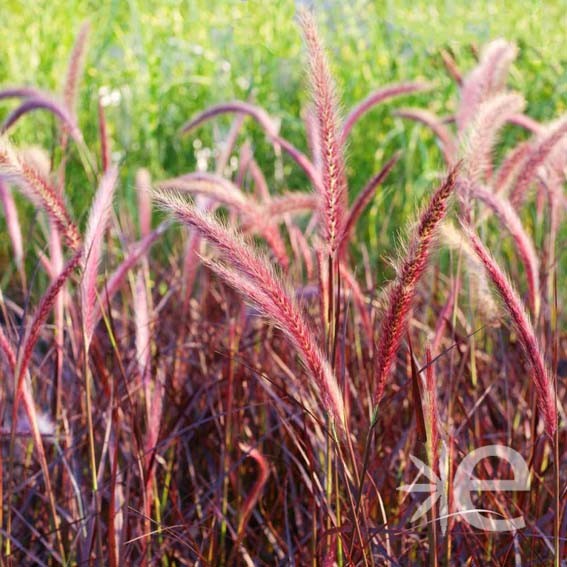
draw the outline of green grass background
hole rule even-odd
[[[61,88],[74,37],[82,21],[89,18],[92,29],[80,99],[80,120],[88,145],[98,152],[96,103],[99,92],[112,93],[116,102],[106,108],[115,157],[122,162],[121,208],[134,213],[133,178],[136,168],[146,166],[157,179],[195,169],[194,139],[198,138],[205,148],[222,138],[231,120],[221,119],[182,139],[176,133],[183,121],[212,102],[250,98],[282,120],[282,132],[301,148],[306,148],[299,111],[306,101],[303,44],[294,19],[298,2],[223,1],[213,0],[170,1],[104,0],[97,2],[74,2],[59,0],[28,2],[4,0],[0,16],[0,85],[29,84],[56,91]],[[434,81],[433,92],[400,99],[372,112],[355,128],[349,146],[349,176],[353,195],[393,152],[403,147],[404,155],[385,187],[383,204],[374,206],[358,234],[372,245],[386,233],[393,240],[395,231],[386,230],[380,220],[386,211],[394,226],[411,214],[438,174],[441,156],[431,134],[422,127],[391,117],[394,106],[418,105],[443,114],[452,112],[458,91],[447,76],[438,53],[441,48],[451,49],[463,71],[475,64],[469,48],[500,36],[519,43],[519,58],[511,71],[510,85],[526,95],[529,115],[547,121],[567,110],[567,0],[544,1],[362,1],[345,2],[335,1],[306,3],[315,8],[339,84],[345,109],[379,86],[396,81],[422,79]],[[40,111],[24,118],[14,131],[15,141],[50,146],[54,131],[53,119]],[[77,218],[83,217],[93,192],[76,157],[71,163],[67,194]],[[274,155],[261,133],[248,120],[245,134],[252,138],[258,158],[274,190],[283,188],[273,177]],[[307,180],[288,159],[284,160],[285,184],[292,189],[303,189]],[[0,102],[0,119],[13,107],[14,102]],[[510,127],[504,135],[511,142],[520,134]]]

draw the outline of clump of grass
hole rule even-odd
[[[566,131],[564,117],[544,126],[524,114],[524,97],[506,89],[506,77],[518,49],[502,39],[488,45],[469,74],[448,51],[441,55],[461,94],[451,120],[415,107],[396,113],[430,127],[439,139],[446,166],[398,254],[390,284],[387,206],[374,195],[387,178],[396,185],[401,150],[386,157],[378,173],[358,189],[348,175],[347,144],[354,126],[376,105],[396,97],[433,89],[420,81],[380,87],[344,113],[327,54],[313,15],[303,11],[298,19],[305,39],[310,100],[304,114],[306,153],[281,135],[278,121],[251,100],[219,103],[195,116],[179,129],[184,136],[225,113],[237,115],[215,149],[213,169],[162,176],[139,163],[132,216],[123,204],[124,184],[110,149],[112,142],[102,103],[98,109],[99,166],[80,134],[76,109],[89,26],[80,29],[60,97],[29,87],[3,89],[0,97],[22,100],[7,122],[10,128],[39,108],[50,109],[59,124],[49,159],[15,149],[7,138],[0,149],[0,200],[7,220],[16,271],[7,273],[0,298],[0,371],[8,377],[0,397],[0,439],[9,439],[0,468],[5,505],[0,514],[1,551],[11,561],[127,564],[190,563],[213,565],[294,563],[342,565],[508,563],[512,553],[528,562],[559,561],[563,535],[561,458],[565,458],[563,411],[566,390],[556,371],[564,351],[556,259],[564,201]],[[521,450],[537,482],[525,496],[494,493],[481,506],[525,517],[531,537],[471,531],[449,501],[426,527],[407,522],[421,502],[400,494],[399,485],[412,479],[413,456],[423,453],[432,471],[452,477],[461,457],[489,440]],[[66,175],[71,144],[76,144],[94,197],[87,211],[72,211],[65,196],[71,187]],[[273,148],[278,191],[242,125],[247,116],[258,124]],[[356,226],[371,205],[381,233],[375,251],[356,238]],[[37,223],[29,223],[10,193],[15,185],[35,207]],[[283,162],[289,159],[304,177],[305,191],[289,190]],[[523,131],[516,146],[500,149],[503,128]],[[496,480],[507,474],[505,464],[491,462],[478,468]],[[181,229],[169,220],[153,225],[164,210],[183,225]],[[495,305],[487,280],[503,300]],[[22,234],[32,235],[24,249]]]

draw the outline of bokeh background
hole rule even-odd
[[[182,139],[178,134],[179,125],[207,105],[233,99],[250,99],[281,119],[281,132],[301,148],[306,148],[300,111],[306,101],[305,58],[301,37],[294,18],[298,2],[287,0],[274,2],[201,0],[175,1],[104,0],[95,2],[56,0],[29,2],[4,0],[0,14],[0,86],[27,84],[54,91],[60,90],[76,33],[85,18],[91,22],[90,42],[80,97],[80,122],[88,144],[97,149],[97,100],[102,97],[113,142],[114,159],[121,162],[122,186],[118,196],[122,209],[134,211],[134,177],[137,167],[146,166],[156,179],[194,170],[198,158],[207,159],[230,125],[228,116]],[[567,0],[454,1],[428,0],[398,1],[332,0],[306,3],[315,9],[341,91],[345,109],[379,86],[398,81],[424,79],[432,82],[431,92],[396,100],[373,111],[356,127],[350,140],[348,172],[354,194],[393,152],[403,147],[403,156],[385,185],[381,204],[375,204],[358,230],[371,247],[379,238],[375,216],[386,209],[395,223],[412,212],[439,173],[441,158],[432,134],[423,127],[391,116],[393,107],[419,105],[445,116],[453,111],[458,89],[443,67],[440,49],[451,51],[463,72],[474,64],[474,48],[498,36],[517,42],[520,53],[511,73],[510,86],[527,96],[527,113],[539,120],[551,120],[567,110]],[[244,134],[253,140],[255,153],[274,190],[303,188],[307,180],[284,158],[284,179],[274,177],[274,156],[271,147],[251,121],[247,121]],[[25,117],[14,131],[15,142],[36,143],[49,148],[56,129],[52,117],[42,112]],[[67,195],[77,219],[84,215],[94,189],[88,184],[77,156],[71,164]],[[503,130],[511,142],[523,135],[516,127]],[[16,102],[0,101],[0,120]],[[2,238],[0,246],[6,252],[9,244]],[[383,228],[394,241],[396,234]]]

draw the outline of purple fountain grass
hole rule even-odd
[[[241,170],[239,174],[240,181],[236,185],[241,186],[246,171],[248,171],[253,182],[256,195],[260,201],[267,201],[270,197],[270,193],[267,182],[261,169],[254,158],[249,142],[247,142],[241,147],[240,162]]]
[[[269,199],[259,207],[254,217],[244,218],[241,229],[245,232],[256,231],[263,237],[273,253],[275,258],[286,273],[289,268],[290,262],[285,242],[281,235],[278,223],[289,215],[317,209],[318,201],[314,194],[295,192],[291,192]]]
[[[280,327],[297,349],[321,393],[326,410],[343,426],[345,417],[342,397],[336,379],[318,347],[314,336],[295,302],[280,279],[276,275],[267,259],[259,255],[243,241],[241,237],[209,216],[198,211],[176,194],[158,191],[154,194],[156,200],[182,222],[195,228],[218,249],[230,264],[230,268],[216,262],[208,262],[209,267],[249,300],[256,304],[262,312]]]
[[[14,376],[15,386],[14,397],[12,409],[12,434],[10,448],[10,455],[12,455],[15,436],[17,432],[19,402],[22,401],[28,420],[28,424],[34,442],[44,479],[46,491],[57,534],[56,537],[61,557],[65,556],[63,543],[59,530],[60,523],[51,482],[50,472],[42,438],[43,432],[38,418],[29,380],[28,367],[30,362],[33,349],[39,337],[40,331],[63,285],[80,262],[81,253],[79,250],[69,262],[56,281],[52,283],[40,301],[34,317],[27,327],[17,356],[2,330],[0,327],[0,347],[5,354],[10,368]],[[10,458],[10,476],[13,476],[13,460]],[[7,500],[10,504],[11,498],[11,492]]]
[[[423,394],[423,403],[424,417],[427,439],[426,443],[429,460],[431,466],[437,473],[438,461],[438,451],[440,435],[439,428],[439,414],[437,398],[436,376],[434,363],[432,360],[432,349],[428,347],[426,351],[426,361],[425,378],[421,372]]]
[[[301,152],[286,140],[279,136],[277,127],[271,117],[261,108],[246,102],[234,101],[233,102],[215,105],[200,113],[182,126],[180,130],[180,134],[186,134],[203,123],[221,114],[228,113],[236,113],[248,115],[254,119],[263,128],[271,142],[275,145],[279,146],[290,155],[290,156],[304,171],[315,186],[319,185],[321,182],[319,174],[309,159]]]
[[[462,175],[470,182],[474,184],[485,181],[492,164],[492,155],[498,132],[504,126],[511,116],[522,110],[525,104],[523,96],[513,93],[500,93],[489,98],[479,104],[476,112],[469,122],[467,127],[461,134],[463,166]]]
[[[543,270],[544,278],[542,285],[544,290],[549,288],[549,297],[553,297],[554,293],[552,288],[553,284],[553,275],[556,271],[557,254],[556,249],[557,236],[561,225],[562,218],[567,210],[567,201],[564,194],[563,188],[567,179],[567,137],[564,137],[562,145],[558,145],[550,157],[546,164],[545,170],[540,177],[540,179],[546,189],[549,206],[549,230],[547,242],[546,269]]]
[[[274,197],[270,198],[268,202],[261,207],[261,215],[268,215],[272,221],[280,219],[285,215],[291,213],[311,212],[317,209],[318,204],[318,200],[316,195],[312,193],[306,193],[295,191],[280,194]]]
[[[86,342],[85,348],[88,350],[95,327],[95,308],[97,301],[97,290],[96,283],[99,265],[101,257],[104,233],[112,210],[112,201],[118,177],[118,171],[116,167],[111,167],[102,177],[90,210],[84,241],[85,256],[83,263],[83,275],[81,283],[81,306]]]
[[[35,98],[50,97],[49,93],[41,90],[34,87],[7,87],[3,89],[0,89],[0,100],[11,98]]]
[[[148,418],[148,424],[145,447],[145,451],[151,458],[153,453],[157,450],[158,437],[162,421],[164,406],[164,401],[166,393],[166,382],[163,370],[159,367],[156,372],[156,376],[151,393],[151,403],[150,412]],[[155,458],[150,461],[155,464]]]
[[[201,247],[201,235],[196,230],[189,230],[184,252],[182,274],[182,311],[181,316],[183,323],[187,320],[191,295],[194,287],[199,264],[199,251]],[[221,150],[215,161],[215,168],[216,178],[221,178],[220,189],[225,188],[225,180],[221,176],[227,165],[234,149],[246,115],[242,114],[237,114],[232,123],[226,138],[221,145]],[[173,373],[174,390],[179,391],[178,366],[182,345],[185,339],[186,329],[184,323],[178,336],[176,347],[175,365]],[[204,211],[209,211],[213,203],[211,197],[197,194],[195,201],[197,208]],[[247,141],[241,149],[241,161],[239,161],[239,176],[247,166],[242,163],[242,159],[253,161],[250,145]],[[235,191],[235,197],[241,199],[240,195],[236,196],[242,186],[239,180],[235,189],[228,187],[228,193]],[[265,182],[258,166],[254,172],[260,175],[264,184]],[[269,196],[267,185],[261,189]],[[256,207],[252,206],[251,210]]]
[[[512,322],[521,342],[532,370],[532,377],[537,391],[539,408],[544,421],[547,434],[552,440],[557,424],[557,412],[553,382],[551,376],[544,359],[544,352],[538,341],[529,317],[519,296],[508,278],[498,265],[494,258],[471,228],[463,223],[463,229],[489,277],[502,299],[510,315]]]
[[[68,111],[66,107],[53,97],[51,93],[32,87],[9,87],[0,90],[0,100],[11,98],[20,98],[24,99],[22,104],[32,100],[39,106],[32,108],[24,107],[23,114],[37,108],[42,108],[50,111],[62,120],[69,127],[74,128],[76,125],[72,116]],[[21,115],[22,111],[18,111],[15,120],[18,120]],[[9,123],[5,129],[9,128],[11,124]]]
[[[135,279],[133,292],[134,304],[134,318],[136,358],[144,392],[149,394],[148,386],[151,373],[151,336],[150,332],[151,320],[149,309],[147,293],[146,282],[142,271],[138,270]],[[146,406],[149,408],[151,400],[148,395],[146,396]]]
[[[145,496],[144,500],[145,506],[145,516],[146,530],[150,529],[151,521],[152,494],[155,476],[156,466],[156,460],[155,458],[158,447],[158,440],[163,413],[163,404],[165,393],[165,379],[160,369],[157,370],[155,383],[153,383],[153,389],[149,383],[146,388],[147,416],[147,427],[144,438],[145,472],[145,480],[144,484]]]
[[[170,225],[170,222],[164,221],[149,234],[133,245],[126,256],[105,283],[103,289],[100,294],[100,301],[95,302],[92,319],[92,328],[95,329],[102,316],[101,307],[106,308],[123,285],[129,273],[132,269],[141,259],[145,257],[151,247],[165,232]]]
[[[51,158],[45,149],[35,146],[21,148],[19,151],[22,161],[23,161],[32,167],[41,174],[44,178],[49,179],[52,174],[51,167]],[[58,183],[56,188],[59,194],[61,194],[62,190]]]
[[[67,263],[63,270],[51,284],[46,292],[42,297],[39,303],[34,316],[28,325],[26,325],[25,332],[18,354],[15,376],[16,382],[14,407],[17,409],[17,403],[22,393],[23,384],[31,358],[34,347],[38,339],[42,327],[50,312],[61,289],[65,283],[80,263],[82,256],[82,250],[79,250]]]
[[[346,418],[343,399],[338,384],[330,366],[316,343],[315,337],[304,319],[292,296],[276,278],[273,273],[269,275],[269,264],[262,260],[264,274],[261,279],[252,280],[242,276],[242,274],[214,260],[203,260],[204,265],[213,271],[223,280],[259,308],[263,315],[276,324],[287,336],[296,349],[314,380],[326,410],[334,419],[340,428],[344,427]]]
[[[61,392],[61,379],[63,370],[64,348],[64,318],[65,308],[68,298],[66,294],[66,290],[62,289],[55,301],[53,309],[54,313],[54,340],[56,352],[55,353],[55,379],[56,383],[55,396],[56,401],[55,406],[57,417],[60,408]],[[51,226],[49,237],[49,241],[51,277],[52,281],[64,270],[64,258],[60,234],[56,226]]]
[[[445,246],[450,249],[455,251],[466,260],[464,266],[466,269],[469,281],[469,288],[483,319],[493,326],[499,325],[501,315],[499,306],[490,290],[487,276],[476,254],[465,235],[453,224],[453,223],[445,221],[440,228],[440,235]],[[436,348],[433,353],[437,353]]]
[[[533,241],[526,232],[519,217],[510,203],[485,187],[476,185],[473,190],[473,195],[492,209],[502,224],[510,234],[514,240],[517,251],[521,259],[526,273],[526,277],[528,285],[529,305],[536,319],[539,312],[540,298],[540,279],[539,262]]]
[[[0,143],[0,177],[15,184],[38,206],[44,210],[66,240],[71,249],[76,250],[80,247],[80,236],[77,228],[73,222],[58,191],[34,168],[20,158],[4,138]]]
[[[276,215],[270,212],[262,211],[260,206],[246,195],[233,183],[215,174],[203,173],[197,173],[182,176],[176,179],[168,180],[159,184],[161,190],[175,190],[203,196],[226,205],[230,207],[231,211],[238,211],[243,217],[243,229],[247,231],[254,230],[260,233],[271,249],[278,263],[287,271],[289,264],[289,259],[287,255],[285,244],[279,232],[278,228],[274,223]]]
[[[24,290],[26,286],[26,282],[24,266],[24,254],[22,236],[17,210],[12,193],[9,187],[0,180],[0,202],[3,207],[7,230],[12,245],[14,261],[22,282]]]
[[[445,49],[441,49],[440,54],[444,65],[447,71],[452,78],[458,86],[462,86],[463,78],[461,73],[455,60],[451,54]]]
[[[414,108],[405,108],[394,111],[393,115],[419,122],[429,127],[438,139],[440,143],[446,166],[450,167],[455,164],[457,152],[455,141],[453,134],[441,120],[441,119],[431,112],[422,109]]]
[[[386,383],[390,375],[407,326],[407,321],[416,291],[417,285],[426,268],[430,250],[439,225],[445,216],[447,211],[449,198],[455,186],[458,172],[458,165],[449,174],[433,195],[427,207],[421,215],[417,226],[411,238],[407,252],[398,270],[398,274],[387,294],[386,305],[386,311],[381,322],[376,349],[375,384],[374,404],[378,405],[383,395]]]
[[[364,294],[359,285],[356,279],[347,266],[346,267],[342,262],[340,266],[341,275],[346,286],[351,291],[352,297],[360,315],[360,319],[363,329],[366,334],[368,340],[372,343],[374,333],[372,324],[369,316]]]
[[[12,344],[4,332],[2,327],[0,325],[0,351],[4,353],[5,358],[9,368],[12,373],[15,372],[17,360],[16,354],[12,345]]]
[[[136,173],[135,183],[137,198],[140,233],[142,238],[147,236],[151,231],[152,204],[151,199],[151,178],[147,169],[141,168]]]
[[[84,56],[89,29],[89,25],[85,22],[80,30],[71,54],[64,85],[62,102],[56,99],[49,93],[34,88],[22,87],[10,88],[0,91],[0,99],[13,97],[24,98],[23,102],[7,116],[1,128],[1,132],[5,132],[10,128],[24,115],[34,110],[43,109],[49,111],[61,121],[63,128],[62,146],[66,147],[67,133],[81,145],[83,140],[82,134],[78,126],[76,116],[76,102],[79,82],[82,74]]]
[[[510,199],[514,207],[519,208],[523,202],[526,193],[530,185],[534,180],[537,174],[538,168],[543,165],[555,148],[567,134],[567,116],[563,116],[547,128],[544,133],[540,135],[534,144],[518,175],[515,185],[510,194]]]
[[[341,123],[338,108],[338,97],[322,42],[319,37],[313,16],[306,10],[301,10],[300,21],[308,53],[310,87],[317,119],[321,144],[322,180],[319,197],[320,201],[319,210],[327,253],[333,258],[337,253],[343,233],[345,216],[348,202],[347,187],[343,149],[339,128]]]
[[[449,322],[450,322],[455,303],[456,298],[459,292],[461,284],[461,280],[458,276],[452,283],[449,295],[439,314],[435,327],[431,344],[431,352],[435,355],[439,354],[440,345]]]
[[[495,174],[492,183],[494,193],[502,193],[507,195],[508,191],[524,164],[532,149],[532,142],[528,140],[517,145],[507,153]]]
[[[417,82],[409,82],[386,86],[372,93],[354,107],[347,115],[343,123],[341,134],[341,140],[344,144],[352,129],[362,116],[376,106],[389,99],[408,94],[425,91],[431,88],[427,83]]]
[[[250,140],[245,140],[239,149],[238,162],[238,168],[236,174],[235,184],[239,187],[244,188],[246,185],[246,176],[249,171],[249,164],[253,157],[252,146]],[[266,185],[266,194],[269,195],[269,191]],[[256,188],[254,188],[256,192]]]
[[[88,22],[85,22],[81,27],[77,36],[70,56],[63,88],[63,101],[65,106],[73,120],[77,123],[77,100],[79,89],[79,84],[83,73],[86,48],[90,29]],[[66,129],[62,130],[60,143],[63,151],[67,148],[68,140],[68,135]],[[64,171],[62,168],[61,172],[62,180],[64,177]],[[80,142],[82,141],[73,134],[71,135]]]
[[[395,112],[396,115],[423,123],[431,129],[439,140],[446,164],[452,166],[457,158],[457,139],[461,142],[464,160],[463,175],[459,185],[464,208],[468,208],[470,183],[485,181],[492,168],[492,151],[496,141],[496,135],[505,123],[517,118],[520,114],[524,106],[523,98],[518,94],[503,92],[508,68],[515,57],[516,51],[515,47],[502,40],[497,40],[488,46],[480,62],[471,72],[463,82],[461,89],[461,99],[456,117],[457,129],[457,136],[453,135],[440,118],[425,110],[409,108]]]
[[[286,193],[273,199],[269,198],[265,204],[261,205],[242,192],[238,186],[216,174],[206,173],[194,173],[161,182],[158,186],[163,190],[174,190],[203,196],[226,205],[233,211],[238,211],[243,217],[242,224],[245,231],[255,230],[262,235],[272,250],[278,262],[286,270],[289,262],[284,242],[275,223],[279,218],[288,213],[313,210],[317,205],[316,196],[312,194],[295,192]]]
[[[344,257],[347,247],[356,225],[362,214],[373,198],[377,189],[387,177],[399,159],[401,153],[396,153],[383,167],[377,174],[370,179],[366,185],[358,195],[352,204],[346,216],[341,243],[341,250],[339,256]]]
[[[395,177],[397,156],[385,158],[378,171],[349,202],[345,169],[345,139],[362,140],[359,119],[386,98],[422,91],[422,83],[393,84],[371,94],[341,121],[329,67],[311,17],[306,34],[313,98],[304,115],[306,155],[280,136],[279,121],[250,102],[219,104],[192,119],[188,130],[224,113],[236,114],[227,137],[214,127],[214,173],[187,174],[166,180],[155,198],[170,218],[152,231],[152,181],[145,170],[137,170],[133,218],[125,208],[119,215],[125,231],[110,230],[117,173],[111,164],[111,143],[102,105],[99,101],[100,168],[83,142],[70,150],[71,139],[58,118],[49,152],[35,156],[0,140],[0,202],[10,188],[32,198],[37,211],[25,210],[32,245],[8,242],[11,215],[17,219],[13,200],[6,206],[7,228],[0,261],[15,248],[15,264],[39,274],[22,294],[15,269],[6,270],[0,295],[0,374],[6,381],[0,437],[11,444],[0,463],[0,548],[18,563],[86,563],[93,553],[113,566],[132,560],[147,564],[164,555],[229,565],[263,556],[303,564],[403,562],[410,547],[412,562],[437,564],[444,545],[436,533],[439,519],[456,564],[469,558],[498,562],[499,538],[479,531],[472,547],[464,514],[460,531],[446,517],[447,505],[430,510],[428,524],[403,528],[391,542],[391,527],[401,526],[418,506],[413,498],[400,498],[392,483],[410,477],[414,439],[437,476],[458,465],[468,448],[492,439],[523,447],[539,484],[519,506],[560,543],[561,515],[546,512],[561,507],[560,464],[565,452],[558,438],[566,390],[559,376],[563,363],[560,254],[563,217],[566,213],[567,137],[562,120],[542,126],[519,112],[520,98],[507,92],[504,79],[515,49],[501,40],[488,48],[478,66],[464,79],[450,54],[441,55],[464,96],[456,116],[442,118],[418,109],[402,110],[397,116],[422,123],[436,134],[443,156],[426,140],[423,157],[429,165],[444,158],[449,172],[436,180],[398,258],[392,282],[377,299],[379,251],[408,203],[391,203],[396,214],[367,242],[354,236],[365,209],[381,201],[376,188]],[[512,247],[512,272],[520,278],[521,299],[476,233],[466,234],[448,221],[452,198],[461,182],[470,193],[471,231],[478,229],[493,243],[502,235]],[[64,195],[66,171],[99,181],[84,232],[79,232]],[[80,30],[59,104],[74,122],[84,92],[78,90],[86,33]],[[278,183],[275,196],[250,143],[238,136],[243,121],[255,120],[276,161],[267,169]],[[513,553],[548,560],[554,551],[540,538],[516,538]],[[538,200],[524,212],[537,226],[537,243],[508,197],[520,191],[519,205],[533,189]],[[510,310],[510,337],[487,325],[485,339],[469,342],[476,328]],[[14,96],[17,104],[53,96],[34,89],[0,89],[0,100]],[[449,252],[426,276],[437,235],[447,237]],[[497,146],[504,121],[520,142],[511,150]],[[150,250],[177,218],[184,225],[170,234],[164,250]],[[283,152],[288,152],[304,186],[283,167]],[[153,526],[174,519],[172,530],[151,537]],[[28,311],[27,302],[49,278],[52,283]],[[507,467],[495,466],[484,471],[494,479],[508,474]],[[533,439],[534,430],[554,436],[551,454],[544,439]],[[451,430],[445,462],[445,420]],[[427,360],[420,371],[417,351]],[[50,427],[41,428],[44,410]]]
[[[290,260],[287,251],[285,242],[282,237],[277,225],[272,224],[265,227],[261,230],[261,235],[265,240],[272,252],[276,261],[281,267],[284,272],[288,271],[290,264]]]
[[[198,255],[201,244],[201,236],[196,230],[190,230],[186,241],[183,265],[183,312],[186,316],[191,296],[195,282],[199,264],[199,259]]]
[[[325,321],[328,313],[329,313],[330,295],[329,291],[330,287],[329,278],[329,261],[324,248],[319,239],[315,240],[315,252],[317,269],[319,293],[319,302],[320,314],[323,321]]]
[[[278,129],[274,121],[264,109],[255,105],[241,101],[233,101],[231,102],[214,105],[201,112],[182,125],[180,129],[180,134],[186,134],[198,127],[203,123],[221,114],[230,113],[236,113],[248,115],[254,119],[264,130],[270,138],[278,138]]]
[[[305,274],[308,282],[314,277],[314,266],[313,262],[312,251],[302,231],[293,223],[288,223],[288,231],[290,238],[291,245],[295,253],[297,259],[302,258],[305,269]]]
[[[316,112],[312,104],[309,104],[304,111],[303,116],[305,127],[306,136],[312,162],[317,171],[321,171],[322,167],[322,148],[320,136],[320,131]]]
[[[533,134],[540,134],[543,128],[541,123],[530,117],[525,114],[517,114],[509,117],[509,123],[514,125],[519,126],[524,129]]]
[[[54,269],[52,265],[51,259],[41,250],[36,251],[38,255],[38,259],[46,273],[51,280],[55,279],[57,273]]]
[[[26,414],[28,423],[33,440],[44,479],[45,485],[45,490],[53,519],[60,559],[64,562],[65,550],[62,537],[60,531],[60,518],[58,513],[51,480],[49,464],[44,446],[42,437],[43,433],[44,420],[40,420],[40,416],[38,416],[30,385],[24,380],[22,383],[22,388],[21,397]],[[16,431],[18,421],[16,411],[12,415],[12,424],[13,428],[12,437],[13,441]],[[18,407],[14,402],[14,410]],[[10,465],[12,468],[12,460]]]
[[[159,187],[163,190],[171,190],[179,192],[186,192],[193,195],[203,195],[215,201],[226,205],[239,212],[252,218],[257,218],[259,215],[258,207],[255,201],[242,192],[240,188],[230,181],[217,174],[201,172],[195,172],[159,182]]]
[[[82,135],[75,120],[63,104],[49,95],[44,95],[41,97],[37,96],[26,99],[7,116],[0,127],[0,132],[4,134],[21,118],[30,112],[41,109],[49,111],[58,118],[74,140],[82,142]]]
[[[54,374],[55,388],[55,417],[59,416],[60,404],[62,391],[61,380],[63,371],[64,349],[64,317],[68,296],[64,288],[56,299],[53,308],[55,359],[55,370]],[[48,271],[51,281],[55,281],[64,268],[64,256],[60,231],[57,225],[50,220],[48,237],[49,259],[45,258],[49,265]],[[51,178],[51,161],[45,150],[32,148],[22,150],[23,160],[41,174],[47,180]],[[63,195],[63,171],[61,171],[55,188],[59,197]]]
[[[517,47],[501,39],[497,39],[487,45],[483,51],[479,64],[471,71],[464,80],[461,89],[461,99],[456,116],[458,130],[463,131],[476,114],[479,107],[483,102],[500,91],[504,88],[509,68],[517,53]]]
[[[215,159],[215,172],[221,175],[223,174],[229,162],[232,152],[233,152],[244,122],[245,116],[244,114],[238,114],[233,120],[225,139],[220,142],[220,150]]]
[[[178,334],[175,347],[175,359],[171,382],[173,391],[177,393],[182,391],[183,383],[183,378],[181,374],[182,361],[183,357],[183,346],[187,332],[187,327],[186,323],[188,319],[191,299],[197,276],[200,265],[200,251],[204,242],[199,232],[189,227],[186,231],[188,234],[186,238],[182,264],[181,287],[182,302],[180,315],[182,323],[180,332]],[[213,205],[209,198],[198,195],[195,200],[195,206],[200,210],[206,212],[210,211]]]
[[[258,475],[246,498],[246,500],[242,508],[243,511],[238,525],[237,536],[239,540],[242,538],[246,527],[254,509],[261,496],[270,474],[270,466],[265,456],[256,448],[242,442],[238,444],[240,450],[256,462],[258,470]]]
[[[546,187],[550,196],[552,195],[556,199],[562,210],[567,210],[567,202],[563,194],[562,187],[567,180],[567,136],[565,136],[561,142],[550,155],[547,161],[543,172],[540,172],[539,179]]]
[[[63,92],[63,98],[66,106],[71,115],[76,117],[76,112],[78,87],[83,71],[85,55],[90,29],[90,24],[86,21],[81,27],[77,35],[69,61]]]

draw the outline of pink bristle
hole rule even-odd
[[[95,306],[97,302],[97,275],[102,252],[103,238],[112,208],[112,200],[118,176],[118,171],[116,167],[112,167],[103,176],[92,204],[87,225],[84,242],[85,256],[83,266],[83,277],[81,283],[82,305],[82,314],[86,332],[87,348],[90,343],[95,326]]]
[[[442,184],[433,195],[427,207],[422,214],[416,229],[412,235],[407,253],[402,261],[398,274],[387,295],[386,310],[380,326],[376,351],[375,384],[375,393],[374,397],[375,405],[379,403],[383,395],[386,383],[391,373],[407,324],[407,320],[413,301],[418,283],[426,268],[430,249],[440,223],[446,215],[448,200],[456,184],[457,168],[454,168]]]
[[[338,98],[334,81],[331,75],[323,45],[319,37],[315,22],[311,14],[304,9],[299,16],[308,53],[310,83],[321,143],[322,168],[321,166],[322,184],[319,195],[319,211],[327,252],[331,257],[337,253],[343,233],[347,204],[347,186],[343,150],[339,129],[341,121],[338,110]]]
[[[508,311],[526,354],[532,370],[532,375],[538,396],[539,405],[545,424],[547,434],[552,438],[557,426],[557,411],[552,380],[544,359],[543,350],[536,337],[534,329],[522,302],[516,291],[493,257],[470,227],[463,225],[463,229],[486,271],[489,277],[502,299]]]

